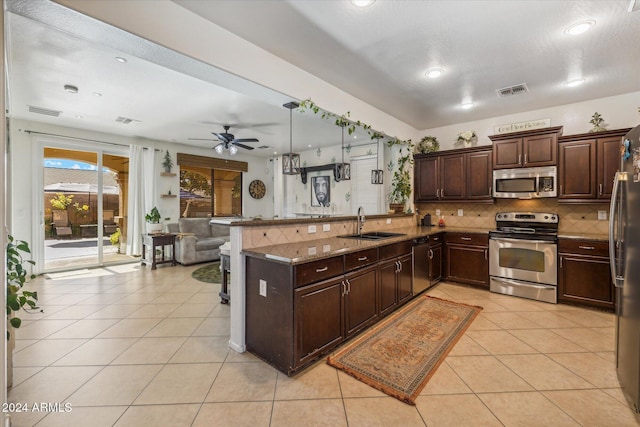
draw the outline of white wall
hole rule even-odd
[[[436,128],[422,130],[416,140],[417,141],[423,136],[429,135],[437,137],[440,144],[440,150],[445,150],[462,147],[455,144],[458,133],[469,130],[475,130],[478,136],[478,145],[491,145],[491,140],[487,137],[495,134],[494,126],[540,119],[550,118],[552,127],[563,126],[563,135],[579,134],[588,132],[593,126],[589,123],[594,112],[600,113],[605,120],[606,128],[611,130],[630,127],[634,127],[640,123],[640,115],[637,110],[640,106],[640,91],[627,94],[537,110],[482,120],[462,123]]]
[[[9,226],[10,232],[18,238],[34,243],[32,233],[35,217],[33,213],[36,188],[34,168],[34,158],[37,154],[37,139],[46,137],[27,133],[26,130],[110,143],[127,145],[138,144],[163,150],[158,155],[158,171],[162,171],[161,165],[165,149],[169,151],[175,163],[177,152],[215,157],[213,150],[203,149],[172,143],[124,137],[115,135],[50,125],[41,123],[16,119],[11,119],[10,127],[11,192],[14,196],[9,204],[11,222]],[[246,216],[264,215],[268,217],[273,215],[273,165],[266,160],[239,154],[232,159],[248,162],[248,172],[243,175],[243,211]],[[167,193],[169,189],[176,195],[179,190],[179,176],[174,177],[163,177],[158,181],[158,195],[156,195],[156,204],[163,217],[169,217],[175,222],[180,216],[178,198],[160,198],[159,194]],[[267,196],[259,200],[252,199],[248,192],[248,183],[254,179],[261,179],[267,186]],[[85,141],[84,146],[90,150],[91,143]],[[265,170],[269,163],[269,172]],[[101,143],[95,143],[98,147]]]

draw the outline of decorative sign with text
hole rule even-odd
[[[521,131],[531,130],[543,128],[550,127],[551,123],[550,117],[545,119],[541,119],[509,124],[494,126],[494,130],[495,134],[499,134],[516,132]]]

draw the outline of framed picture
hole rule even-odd
[[[316,207],[323,207],[330,206],[330,176],[316,176],[311,178],[311,206]]]

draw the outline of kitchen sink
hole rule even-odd
[[[354,239],[371,240],[380,240],[394,237],[405,236],[406,234],[386,232],[376,231],[378,232],[370,232],[359,234],[343,235],[337,237]]]

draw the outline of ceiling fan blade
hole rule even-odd
[[[254,148],[255,147],[248,146],[240,143],[234,142],[232,142],[233,145],[249,150],[253,150]],[[238,141],[237,139],[236,141]]]
[[[231,141],[232,143],[243,142],[259,142],[259,140],[255,138],[238,138]]]
[[[224,134],[221,134],[213,132],[211,133],[218,138],[218,140],[222,141],[223,142],[229,142],[229,141],[225,136]]]

